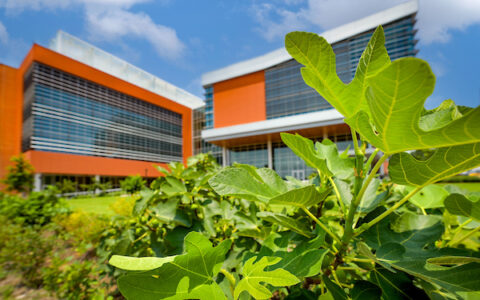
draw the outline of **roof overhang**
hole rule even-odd
[[[331,29],[320,34],[331,44],[335,43],[377,27],[408,16],[414,14],[418,11],[418,4],[417,0],[413,0],[374,14],[350,23]],[[202,85],[207,86],[222,81],[263,70],[289,60],[292,59],[284,47],[261,56],[230,65],[226,67],[206,73],[202,75]]]
[[[210,129],[202,131],[202,138],[207,142],[211,142],[255,136],[281,132],[285,131],[289,131],[340,124],[344,124],[344,118],[336,109],[327,110],[292,116],[278,118],[244,124],[232,126]]]

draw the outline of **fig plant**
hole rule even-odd
[[[109,263],[126,272],[118,281],[120,291],[129,299],[265,299],[269,298],[302,299],[471,299],[480,295],[480,259],[478,237],[480,216],[479,195],[454,188],[431,185],[438,181],[480,165],[480,109],[457,106],[449,99],[434,110],[426,110],[423,103],[433,90],[435,78],[428,64],[421,59],[409,57],[391,62],[386,49],[383,28],[378,26],[361,57],[353,80],[347,84],[341,81],[336,72],[335,54],[325,39],[313,33],[293,32],[286,35],[286,48],[293,58],[305,66],[301,71],[304,80],[342,114],[352,133],[354,156],[338,152],[335,144],[327,139],[316,143],[298,135],[283,133],[281,137],[284,143],[318,173],[310,181],[284,180],[271,169],[240,165],[224,168],[208,180],[212,189],[226,201],[251,202],[249,218],[261,226],[251,229],[253,242],[240,242],[235,234],[222,235],[222,239],[212,239],[209,233],[201,229],[189,233],[184,240],[184,253],[173,256],[140,258],[113,256]],[[387,160],[390,181],[380,180],[377,173]]]

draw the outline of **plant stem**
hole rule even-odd
[[[382,220],[397,209],[399,207],[409,200],[409,199],[424,187],[426,185],[423,185],[416,188],[409,193],[401,200],[387,210],[385,212],[378,216],[374,219],[366,224],[362,225],[355,233],[355,237],[356,236],[367,230]]]
[[[356,155],[360,155],[361,153],[358,145],[358,141],[356,131],[352,128],[351,127],[351,132],[354,148],[355,153]]]
[[[452,243],[453,239],[447,244],[448,247],[450,243],[450,247],[451,246],[455,245],[463,241],[471,236],[480,230],[480,226],[479,226],[469,232],[468,234],[464,236],[460,239],[454,243]]]
[[[334,181],[331,177],[328,177],[329,180],[333,188],[337,198],[340,206],[344,214],[346,213],[345,207],[340,195],[339,191]]]
[[[374,260],[365,258],[366,259],[351,257],[346,256],[345,259],[352,261],[361,262],[374,262]]]
[[[360,199],[359,195],[364,188],[365,184],[363,184],[364,173],[364,169],[363,165],[364,161],[364,155],[360,151],[358,144],[357,135],[355,130],[351,127],[351,131],[355,152],[355,176],[353,196],[348,212],[345,223],[345,229],[342,238],[341,244],[338,254],[340,258],[345,250],[346,250],[351,238],[353,235],[353,220],[361,198]]]
[[[380,159],[377,162],[366,179],[361,189],[358,194],[359,201],[361,202],[364,194],[367,189],[369,184],[373,179],[381,166],[385,160],[389,157],[389,154],[384,153]]]
[[[370,169],[372,163],[374,159],[380,150],[381,149],[376,148],[372,154],[370,156],[367,161],[365,165],[366,167],[366,171],[367,173]]]
[[[236,283],[236,281],[234,277],[231,273],[226,270],[222,268],[220,271],[225,277],[229,281],[232,294],[234,294],[234,290]]]
[[[307,215],[313,220],[328,234],[336,241],[339,243],[341,243],[341,241],[339,237],[334,233],[325,225],[317,218],[307,209],[303,207],[302,208]]]

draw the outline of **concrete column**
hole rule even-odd
[[[268,163],[268,168],[273,169],[273,154],[272,143],[270,138],[268,138],[267,145]]]
[[[96,182],[100,183],[100,175],[95,175],[94,177]],[[95,194],[100,194],[101,190],[97,188],[95,191]]]
[[[34,184],[33,191],[41,191],[42,187],[42,174],[40,173],[35,173],[34,176]]]
[[[228,152],[226,147],[222,147],[222,166],[225,167],[229,165]]]

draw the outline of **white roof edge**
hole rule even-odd
[[[412,0],[363,18],[332,29],[321,33],[320,36],[323,36],[330,44],[341,41],[347,38],[372,29],[380,25],[388,23],[415,13],[418,11],[418,0]],[[255,72],[260,71],[291,59],[291,57],[288,53],[285,48],[281,48],[261,56],[239,62],[220,69],[202,74],[202,85],[205,86],[215,83]]]
[[[158,77],[127,62],[76,37],[61,30],[59,30],[54,38],[50,41],[49,48],[54,51],[86,64],[94,68],[133,84],[187,107],[194,109],[199,108],[205,105],[202,99]]]
[[[202,139],[208,142],[214,141],[225,140],[242,137],[252,136],[271,133],[323,126],[345,123],[343,122],[344,117],[335,109],[329,109],[315,112],[267,120],[232,126],[203,130],[202,133]]]

